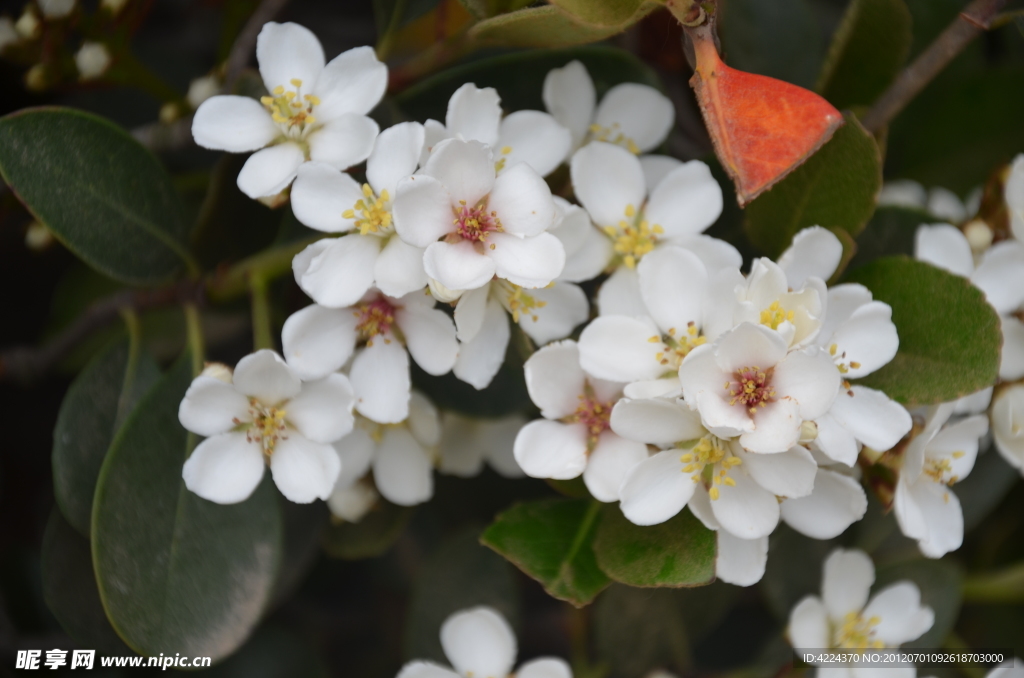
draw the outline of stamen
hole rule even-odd
[[[646,220],[640,219],[638,223],[635,218],[637,214],[636,207],[629,203],[624,210],[624,214],[629,221],[625,220],[620,221],[617,227],[608,226],[603,229],[613,241],[615,251],[622,256],[624,264],[629,268],[634,268],[638,260],[654,249],[658,236],[663,234],[664,230],[659,224],[650,225]]]
[[[383,234],[389,231],[392,224],[392,215],[390,211],[390,198],[387,189],[383,190],[379,196],[375,196],[373,191],[369,184],[363,184],[362,191],[364,198],[356,202],[352,209],[346,210],[342,213],[343,218],[355,220],[355,224],[361,235],[374,234]]]
[[[367,346],[372,346],[373,338],[379,335],[384,335],[385,343],[390,343],[389,335],[395,322],[395,308],[384,297],[380,297],[368,303],[361,304],[356,307],[355,315],[358,319],[356,329],[367,342]]]
[[[265,456],[269,458],[273,453],[278,441],[287,438],[284,434],[286,427],[285,421],[286,413],[284,409],[266,405],[255,398],[249,398],[249,412],[252,423],[245,428],[247,442],[259,442]]]
[[[616,144],[624,147],[635,155],[639,155],[641,151],[635,142],[620,131],[618,123],[613,123],[611,127],[604,127],[595,123],[590,126],[589,130],[593,139],[599,141]]]
[[[795,315],[794,311],[788,311],[782,307],[779,301],[775,301],[766,309],[761,311],[760,316],[760,323],[769,327],[775,331],[782,323],[787,321],[792,322]]]
[[[726,382],[725,389],[733,397],[728,401],[730,405],[742,404],[748,411],[750,415],[755,415],[758,407],[762,408],[775,397],[776,393],[770,384],[773,369],[763,371],[756,366],[742,368],[734,372],[734,381]]]
[[[471,242],[484,242],[490,232],[503,232],[500,220],[495,211],[486,212],[486,200],[483,200],[473,207],[469,207],[464,201],[460,201],[460,208],[452,208],[455,216],[453,223],[456,227],[456,235],[463,240]]]

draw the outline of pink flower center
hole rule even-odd
[[[469,242],[483,242],[490,232],[501,232],[503,229],[495,211],[486,212],[486,202],[482,201],[470,208],[464,200],[459,202],[460,208],[453,208],[454,218],[453,223],[456,228],[455,232],[458,237]]]
[[[613,403],[600,401],[591,395],[579,395],[580,403],[576,410],[569,418],[569,423],[582,423],[587,428],[589,445],[591,449],[596,445],[597,439],[603,432],[610,429],[610,419]]]
[[[379,297],[371,302],[360,304],[356,307],[354,315],[358,318],[356,329],[367,342],[367,346],[372,346],[372,341],[375,336],[389,334],[395,321],[395,314],[396,308],[383,297]],[[385,342],[389,343],[389,339],[385,338]]]
[[[733,373],[734,380],[725,383],[725,388],[729,393],[731,397],[729,404],[733,405],[740,403],[747,409],[751,415],[755,414],[758,406],[765,407],[767,403],[772,401],[776,393],[771,387],[772,368],[763,372],[758,366],[742,367]]]

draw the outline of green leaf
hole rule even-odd
[[[692,668],[692,649],[687,626],[683,618],[684,606],[678,590],[664,589],[651,591],[615,584],[594,604],[593,617],[594,646],[597,658],[608,666],[613,676],[645,676],[655,666],[682,672]],[[710,630],[703,623],[694,630]]]
[[[481,46],[524,47],[550,48],[575,46],[604,40],[623,31],[656,7],[654,3],[648,3],[623,25],[591,25],[580,23],[571,16],[552,6],[533,7],[495,16],[477,23],[469,30],[469,37]]]
[[[630,20],[637,13],[644,0],[551,0],[551,3],[563,11],[571,15],[581,23],[597,26],[618,26]]]
[[[63,629],[81,646],[96,649],[102,654],[117,655],[133,654],[114,631],[103,609],[94,575],[89,540],[83,537],[69,524],[55,507],[52,511],[43,536],[41,559],[41,574],[44,599]]]
[[[47,226],[69,249],[91,266],[111,277],[130,284],[152,284],[168,280],[186,264],[193,266],[184,245],[188,227],[181,203],[168,175],[157,159],[121,128],[97,116],[70,109],[38,108],[19,111],[0,119],[0,173],[35,218]]]
[[[956,564],[949,560],[918,559],[877,568],[875,583],[872,588],[873,594],[898,581],[908,580],[917,585],[921,593],[921,603],[932,608],[935,614],[934,622],[931,628],[918,638],[903,644],[903,648],[928,648],[941,647],[956,623],[961,604],[962,575]]]
[[[92,526],[92,551],[101,600],[116,631],[134,651],[147,655],[180,653],[213,657],[214,662],[232,653],[247,639],[269,601],[281,558],[282,524],[269,472],[249,499],[235,505],[218,505],[200,498],[183,487],[181,470],[189,449],[190,437],[177,420],[178,407],[192,379],[191,356],[187,351],[153,389],[144,397],[115,438],[99,475],[94,502]]]
[[[817,74],[823,50],[821,34],[810,6],[806,0],[730,0],[720,4],[719,28],[726,61],[734,68],[783,80],[805,87],[811,87]]]
[[[482,59],[448,69],[422,81],[396,97],[397,104],[412,119],[435,119],[444,120],[449,98],[463,83],[472,82],[479,87],[495,87],[501,96],[503,109],[510,111],[526,109],[543,110],[542,89],[544,78],[551,69],[562,67],[574,59],[582,62],[590,73],[599,97],[612,87],[623,82],[637,82],[661,89],[661,84],[657,75],[652,69],[627,51],[607,46],[588,46],[569,49],[520,52]]]
[[[611,581],[597,566],[592,548],[596,523],[602,505],[591,499],[551,499],[519,504],[501,513],[482,535],[481,542],[498,552],[528,575],[541,583],[550,595],[580,607],[590,603]]]
[[[874,139],[852,115],[847,114],[845,123],[821,149],[774,187],[751,203],[746,210],[745,229],[754,245],[770,256],[777,257],[790,245],[794,235],[803,228],[815,225],[847,231],[854,239],[861,232],[873,212],[882,181],[880,152]]]
[[[111,442],[119,427],[145,392],[159,379],[160,371],[154,360],[126,339],[115,343],[94,358],[72,383],[61,405],[54,431],[52,458],[55,500],[68,522],[84,537],[89,537],[93,498],[97,478]]]
[[[377,557],[385,553],[401,535],[414,512],[414,508],[398,506],[382,500],[377,506],[357,523],[347,523],[331,524],[323,535],[323,549],[332,557],[347,560],[354,560]]]
[[[838,108],[847,108],[857,105],[870,105],[891,84],[905,61],[912,42],[911,14],[903,0],[854,0],[848,6],[841,23],[835,34],[815,89]]]
[[[999,317],[985,299],[984,294],[967,280],[922,262],[903,257],[890,257],[877,260],[852,272],[846,281],[859,283],[869,288],[875,299],[890,304],[900,341],[898,353],[890,363],[857,382],[881,390],[904,405],[911,406],[952,401],[992,385],[997,378],[1002,338]]]
[[[675,587],[704,585],[714,580],[717,549],[715,533],[705,527],[688,511],[682,511],[670,520],[654,526],[638,526],[629,521],[617,505],[606,505],[594,541],[593,547],[598,566],[615,581],[638,587]]]

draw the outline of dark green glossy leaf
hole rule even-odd
[[[427,659],[449,664],[439,641],[440,628],[447,617],[460,610],[483,605],[497,609],[514,628],[519,624],[519,595],[513,568],[502,558],[480,544],[478,529],[467,529],[456,534],[442,543],[423,565],[415,581],[406,619],[403,648],[406,659]]]
[[[122,129],[102,118],[73,109],[41,108],[19,111],[0,119],[0,173],[33,215],[84,261],[106,275],[130,284],[152,284],[171,278],[190,259],[184,244],[188,227],[179,198],[168,175],[156,158]]]
[[[400,536],[405,528],[415,509],[410,507],[403,507],[381,500],[378,505],[358,522],[331,524],[323,534],[323,548],[332,557],[348,560],[355,560],[376,557],[386,552]]]
[[[479,87],[495,87],[502,98],[502,107],[507,111],[526,109],[543,110],[542,87],[545,76],[552,69],[562,67],[574,59],[580,60],[587,68],[594,81],[599,98],[612,86],[625,82],[637,82],[659,88],[661,84],[656,73],[633,55],[623,50],[605,46],[590,46],[570,49],[520,52],[483,59],[449,69],[424,80],[400,94],[396,100],[401,109],[413,119],[420,120],[430,118],[444,120],[449,98],[463,83],[472,82]]]
[[[731,0],[719,4],[722,13],[718,21],[725,61],[734,68],[780,79],[805,87],[812,87],[817,73],[823,50],[822,39],[808,0]]]
[[[469,32],[470,38],[482,46],[525,47],[552,48],[579,45],[600,41],[622,32],[656,6],[652,4],[645,10],[640,10],[630,19],[619,25],[598,26],[580,23],[571,16],[553,6],[532,7],[505,14],[494,16],[475,25]]]
[[[94,574],[89,540],[80,535],[64,518],[56,507],[52,511],[43,536],[41,562],[43,594],[47,605],[67,633],[83,647],[95,649],[104,654],[128,656],[132,652],[116,634],[106,616],[100,599]]]
[[[776,257],[790,245],[794,235],[803,228],[818,225],[831,229],[843,229],[855,238],[863,229],[874,210],[876,198],[881,187],[881,158],[875,141],[851,115],[846,115],[846,122],[820,150],[770,190],[752,202],[746,210],[745,229],[752,243],[770,256]]]
[[[233,505],[218,505],[200,498],[185,489],[180,472],[189,448],[189,436],[177,420],[178,406],[192,378],[191,358],[188,352],[144,397],[115,438],[100,473],[94,503],[92,527],[92,549],[101,599],[115,630],[134,651],[148,655],[177,653],[212,657],[216,661],[235,651],[248,637],[269,601],[281,558],[282,524],[269,472],[249,500]]]
[[[94,358],[72,383],[61,405],[54,431],[52,458],[55,500],[68,522],[84,537],[89,537],[93,498],[97,478],[111,442],[117,430],[143,394],[159,379],[160,371],[154,360],[136,346],[134,352],[127,339],[118,341]]]
[[[899,581],[908,580],[916,584],[921,591],[921,603],[932,608],[935,614],[935,619],[931,628],[918,638],[903,644],[903,648],[928,648],[941,647],[944,641],[955,625],[962,601],[961,593],[962,575],[956,564],[949,560],[920,559],[877,568],[875,584],[872,588],[873,593]]]
[[[682,511],[671,519],[658,525],[641,527],[631,523],[616,505],[606,505],[603,511],[593,546],[598,566],[615,581],[638,587],[674,587],[703,585],[715,580],[716,534],[707,529],[688,511]]]
[[[924,263],[902,257],[890,257],[877,260],[852,272],[846,280],[866,285],[876,299],[889,303],[900,340],[899,351],[890,363],[859,381],[863,385],[882,390],[891,397],[909,406],[951,401],[994,384],[997,377],[1002,339],[998,315],[986,301],[982,292],[967,280]]]
[[[539,581],[552,596],[569,602],[578,607],[588,604],[611,582],[597,565],[592,548],[596,524],[602,506],[594,500],[582,499],[551,499],[516,505],[500,514],[481,536],[481,542],[502,555],[531,577]]]
[[[909,51],[912,39],[910,11],[903,0],[852,0],[834,37],[817,83],[816,90],[838,108],[872,104],[897,75]]]
[[[573,17],[581,23],[597,26],[617,26],[623,24],[632,18],[643,4],[643,0],[551,0],[552,4]]]

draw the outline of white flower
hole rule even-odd
[[[796,233],[790,246],[778,259],[778,266],[785,272],[788,285],[791,289],[797,289],[805,286],[808,280],[814,277],[826,281],[832,277],[842,260],[843,248],[841,241],[830,231],[819,226],[811,226]]]
[[[37,3],[44,17],[48,19],[59,19],[65,17],[71,13],[75,6],[77,0],[37,0]]]
[[[497,279],[477,289],[468,291],[459,298],[454,315],[460,346],[459,356],[453,370],[457,377],[478,389],[487,388],[503,362],[510,336],[506,312],[538,346],[568,336],[576,326],[586,321],[589,315],[589,306],[585,292],[575,284],[564,282],[553,282],[545,288],[525,289],[506,280]]]
[[[639,400],[623,399],[616,404],[611,415],[611,429],[625,439],[657,445],[661,451],[635,465],[625,476],[619,491],[622,513],[637,525],[659,524],[673,517],[686,505],[712,529],[720,528],[743,540],[758,539],[772,533],[781,514],[777,497],[799,497],[811,494],[817,466],[809,451],[797,445],[773,454],[748,453],[734,440],[724,439],[708,431],[682,400],[660,398]]]
[[[1010,213],[1010,224],[1012,232],[1017,240],[1024,242],[1024,153],[1016,156],[1012,164],[1011,169],[1004,188],[1005,201]]]
[[[424,288],[428,283],[423,267],[423,249],[409,245],[395,235],[391,206],[398,182],[416,171],[424,134],[422,125],[412,122],[393,126],[380,134],[367,161],[367,182],[361,186],[349,175],[326,163],[308,162],[299,168],[291,193],[292,208],[297,220],[312,228],[327,232],[353,232],[340,238],[319,240],[311,245],[293,259],[293,270],[299,286],[319,304],[330,307],[341,307],[354,305],[373,285],[391,297],[399,297]]]
[[[107,47],[101,43],[86,41],[81,46],[74,56],[75,65],[82,80],[96,79],[104,74],[110,66],[112,59]]]
[[[201,77],[191,80],[186,96],[186,100],[193,109],[197,109],[202,103],[216,95],[220,92],[221,85],[217,77],[210,75]]]
[[[905,535],[918,541],[919,548],[928,557],[937,558],[960,547],[963,537],[963,513],[958,499],[951,489],[952,485],[967,476],[973,468],[978,452],[980,439],[988,432],[988,419],[982,415],[975,415],[945,426],[953,411],[952,402],[930,408],[922,432],[912,439],[904,452],[904,461],[894,496],[894,508],[899,525]]]
[[[671,101],[652,87],[635,83],[623,83],[611,88],[597,106],[594,84],[583,64],[575,60],[560,68],[554,69],[547,74],[543,87],[543,98],[547,109],[556,120],[571,131],[574,149],[594,140],[618,144],[635,154],[648,152],[663,142],[675,122],[675,111]]]
[[[400,180],[393,206],[393,213],[398,234],[409,245],[426,248],[423,261],[426,274],[450,290],[466,290],[481,287],[495,276],[524,287],[544,287],[560,274],[566,258],[560,240],[545,231],[555,222],[556,210],[548,185],[536,172],[524,163],[513,165],[496,177],[491,150],[479,142],[447,139],[434,148],[421,174]]]
[[[20,41],[21,37],[15,28],[14,22],[8,17],[4,16],[0,16],[0,54],[10,45],[15,44]]]
[[[849,470],[844,471],[841,467],[821,465],[818,458],[819,467],[815,475],[813,490],[809,495],[797,498],[787,498],[780,506],[782,520],[793,529],[809,537],[817,539],[831,539],[843,533],[849,526],[863,518],[867,509],[867,497],[863,487],[851,474]]]
[[[514,456],[513,442],[517,433],[527,422],[521,415],[515,414],[497,419],[484,419],[470,418],[451,412],[446,412],[441,416],[442,435],[439,447],[439,465],[438,470],[442,473],[462,477],[472,477],[480,474],[485,461],[500,475],[507,478],[521,478],[524,474]]]
[[[376,59],[372,47],[357,47],[341,54],[326,65],[322,47],[313,33],[298,24],[268,22],[260,32],[257,42],[257,58],[263,82],[269,94],[258,101],[246,97],[231,95],[214,96],[204,102],[195,113],[192,130],[196,143],[205,148],[238,153],[256,151],[247,161],[238,176],[238,186],[248,196],[254,198],[276,195],[290,185],[302,163],[312,160],[343,169],[365,160],[372,150],[379,126],[366,115],[379,103],[387,84],[387,67]]]
[[[737,537],[727,530],[721,529],[721,525],[714,515],[714,507],[707,492],[695,492],[688,505],[691,511],[707,528],[716,532],[717,550],[715,565],[715,574],[716,578],[734,585],[747,587],[757,583],[763,578],[767,562],[768,536],[745,539]]]
[[[602,273],[612,260],[614,252],[611,240],[595,227],[584,209],[567,201],[559,196],[553,196],[557,210],[556,223],[548,230],[561,241],[566,254],[565,266],[557,280],[577,283],[593,279]]]
[[[803,422],[813,420],[829,411],[839,391],[841,377],[828,353],[815,346],[788,352],[786,342],[778,332],[758,324],[742,323],[710,344],[696,347],[684,359],[679,369],[679,378],[687,405],[698,412],[707,429],[719,437],[739,436],[739,442],[747,451],[767,453],[783,452],[795,446],[800,438]]]
[[[631,315],[637,297],[635,268],[638,262],[661,242],[666,241],[696,249],[697,236],[717,220],[722,208],[722,192],[706,164],[699,161],[688,162],[671,171],[649,192],[640,160],[624,149],[610,143],[592,142],[575,153],[570,164],[573,185],[576,196],[598,228],[610,238],[618,258],[613,267],[617,269],[602,286],[597,300],[601,315],[614,314]]]
[[[433,495],[433,450],[438,444],[441,434],[440,422],[436,408],[428,399],[418,392],[413,392],[410,398],[408,419],[397,425],[382,425],[359,416],[351,433],[334,443],[334,448],[341,461],[342,469],[327,504],[336,515],[351,522],[359,519],[358,509],[368,510],[377,492],[391,503],[402,506],[412,506],[429,500]],[[363,478],[372,470],[374,492]]]
[[[355,396],[355,409],[364,416],[378,423],[399,423],[409,416],[410,373],[409,354],[427,374],[440,375],[452,370],[458,350],[454,325],[450,317],[434,307],[434,300],[423,292],[415,292],[398,299],[371,290],[356,306],[334,309],[313,304],[293,314],[287,319],[282,330],[283,353],[288,363],[304,379],[318,378],[340,369],[352,359],[348,370]]]
[[[1000,377],[1006,381],[1024,377],[1024,324],[1011,314],[1024,304],[1024,244],[1013,239],[999,242],[982,254],[976,262],[969,241],[959,229],[947,224],[919,226],[915,239],[915,258],[926,262],[968,279],[985,294],[987,300],[1000,315],[1004,339],[1000,367]]]
[[[999,395],[994,399],[990,415],[993,435],[996,447],[1009,464],[1024,474],[1024,384],[1014,384],[1000,391]]]
[[[330,445],[352,429],[353,390],[344,375],[334,374],[320,380],[305,383],[274,351],[261,350],[240,360],[229,383],[220,370],[195,377],[179,408],[179,420],[186,429],[207,438],[195,448],[185,463],[183,477],[187,488],[201,497],[222,504],[238,503],[249,497],[261,480],[265,465],[269,465],[275,483],[286,498],[297,503],[307,503],[328,497],[341,470],[341,463]]]
[[[428,661],[413,661],[404,665],[396,678],[510,678],[517,653],[517,644],[515,636],[507,621],[496,611],[491,608],[482,606],[456,612],[445,621],[440,630],[441,645],[454,670]],[[516,678],[572,678],[571,668],[564,660],[552,657],[542,657],[522,664],[514,674]]]
[[[526,474],[535,478],[571,479],[581,475],[590,493],[600,501],[609,502],[619,500],[619,487],[626,472],[635,465],[649,457],[645,443],[623,438],[611,430],[610,419],[613,406],[621,394],[621,385],[589,377],[580,366],[579,352],[575,342],[566,340],[551,344],[535,352],[524,365],[526,383],[531,399],[541,410],[542,418],[531,422],[519,431],[514,444],[515,459]]]
[[[950,190],[940,187],[934,187],[927,191],[920,183],[910,180],[899,180],[884,183],[878,199],[878,206],[890,206],[924,210],[936,218],[956,223],[962,222],[970,215],[976,213],[980,202],[980,194],[972,193],[966,203]]]
[[[490,147],[495,155],[495,168],[498,173],[522,161],[542,176],[547,176],[568,157],[572,141],[570,132],[549,114],[532,110],[523,110],[512,113],[502,119],[499,94],[492,88],[477,88],[473,83],[466,83],[453,93],[448,105],[445,125],[431,119],[425,123],[427,138],[421,161],[425,164],[432,149],[443,140],[453,138],[468,141],[478,141]]]
[[[869,599],[870,590],[875,578],[874,567],[869,557],[862,551],[835,549],[825,561],[821,597],[809,596],[802,599],[791,611],[788,632],[791,643],[796,650],[854,650],[894,648],[919,637],[934,625],[934,611],[929,607],[921,605],[919,588],[911,581],[899,581],[884,588]],[[855,678],[879,678],[914,675],[914,667],[876,669],[844,666],[825,672],[830,676],[841,674]],[[819,667],[818,676],[824,675]]]

